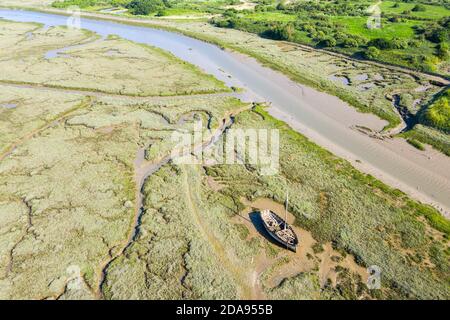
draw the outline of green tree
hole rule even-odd
[[[162,0],[132,0],[127,6],[126,4],[126,8],[129,9],[132,14],[137,15],[147,15],[151,13],[156,12],[159,10],[164,8],[164,4]]]

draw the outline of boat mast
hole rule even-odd
[[[286,188],[286,194],[285,209],[285,217],[284,230],[288,229],[287,228],[287,216],[288,200],[288,191]]]

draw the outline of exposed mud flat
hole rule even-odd
[[[431,204],[445,216],[450,218],[450,181],[446,170],[444,173],[443,168],[449,168],[450,164],[447,156],[429,146],[425,151],[418,150],[409,144],[402,138],[378,139],[369,137],[361,132],[356,133],[361,137],[365,136],[369,140],[361,139],[361,151],[351,152],[345,149],[338,144],[332,142],[318,133],[311,130],[291,116],[276,108],[272,107],[268,111],[275,117],[286,122],[294,129],[305,135],[313,141],[338,156],[350,161],[354,167],[365,173],[370,174],[391,186],[399,189],[422,202]],[[364,126],[373,127],[374,123]],[[363,149],[366,153],[362,154]]]
[[[245,225],[249,232],[248,239],[256,237],[263,237],[266,245],[277,247],[275,254],[268,254],[266,250],[262,252],[255,259],[255,266],[254,266],[256,298],[265,297],[265,291],[278,286],[284,279],[293,277],[304,272],[309,272],[316,269],[320,280],[322,288],[329,279],[333,285],[336,285],[336,279],[337,275],[336,268],[338,265],[351,271],[359,275],[364,283],[367,281],[368,275],[366,268],[359,266],[351,255],[347,255],[344,257],[338,252],[332,248],[331,243],[324,244],[321,252],[315,253],[313,247],[317,242],[310,232],[295,225],[295,217],[291,212],[287,211],[287,221],[293,228],[299,239],[299,244],[295,253],[282,247],[281,245],[275,242],[265,230],[259,215],[259,210],[267,209],[271,210],[284,218],[286,212],[283,205],[267,198],[260,198],[253,202],[242,199],[246,207],[239,215],[233,218],[234,222]]]

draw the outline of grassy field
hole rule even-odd
[[[366,17],[351,17],[335,16],[330,18],[331,20],[344,28],[344,30],[350,34],[364,37],[365,39],[370,40],[378,38],[386,38],[391,39],[395,37],[409,40],[413,38],[415,33],[413,27],[419,25],[423,25],[423,22],[408,21],[396,23],[389,23],[386,19],[382,21],[382,28],[378,29],[369,29],[366,27],[367,19]]]
[[[432,20],[444,18],[450,16],[450,10],[442,6],[436,5],[430,5],[424,4],[425,11],[415,11],[411,10],[417,5],[414,3],[409,3],[389,1],[382,1],[380,5],[382,12],[389,14],[396,14],[400,15],[404,14],[407,10],[407,14],[419,18],[423,18]]]

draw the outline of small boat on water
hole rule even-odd
[[[272,238],[292,251],[296,252],[296,248],[298,244],[298,240],[297,236],[291,226],[284,220],[272,211],[268,210],[261,210],[260,214],[263,224],[265,228]]]

